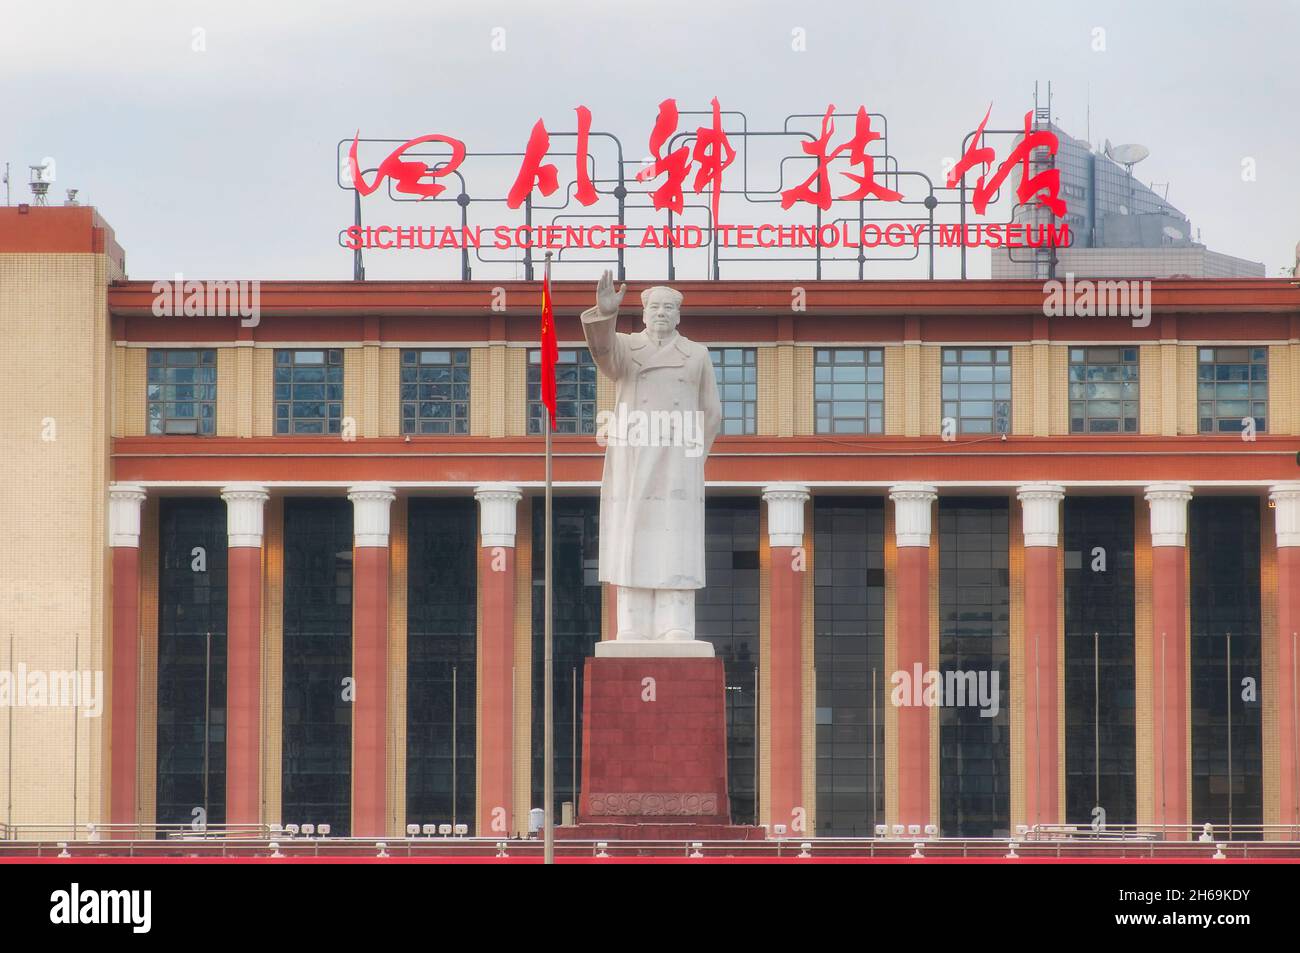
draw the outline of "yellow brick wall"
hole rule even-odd
[[[395,837],[404,835],[406,822],[407,682],[408,506],[407,496],[399,494],[391,507],[390,517],[389,636],[389,665],[388,676],[390,700],[388,711],[388,740],[387,761],[389,773],[387,813],[389,818],[388,834]],[[456,818],[467,823],[470,818]]]
[[[0,554],[0,651],[8,666],[9,640],[13,636],[13,663],[44,670],[106,670],[110,649],[105,622],[105,593],[110,581],[106,520],[110,420],[115,397],[111,375],[113,364],[107,309],[108,259],[98,254],[30,254],[0,253],[0,316],[6,335],[0,354],[0,445],[4,450],[0,471],[5,487],[0,512],[7,542]],[[107,808],[107,741],[111,718],[73,717],[71,712],[12,706],[0,714],[0,765],[16,779],[12,801],[0,804],[0,818],[19,824],[59,824],[103,822]]]
[[[1040,437],[1048,436],[1052,431],[1052,388],[1053,379],[1052,348],[1044,342],[1040,343],[1036,342],[1031,347],[1033,367],[1033,402],[1034,406],[1033,435]]]
[[[1287,344],[1269,346],[1268,361],[1269,387],[1267,431],[1274,434],[1297,434],[1297,401],[1300,397],[1293,389],[1294,377],[1291,366],[1292,346]]]
[[[801,346],[793,349],[794,396],[792,409],[794,431],[795,435],[811,435],[815,433],[814,374],[814,348]]]
[[[249,414],[255,436],[270,436],[274,434],[274,348],[257,348],[252,350],[250,373],[252,385],[248,392],[252,394]]]
[[[399,436],[401,432],[400,413],[400,382],[401,348],[380,348],[378,374],[379,384],[379,435],[387,437]],[[471,352],[471,383],[474,378],[473,352]],[[471,392],[471,415],[474,407],[473,399],[474,396]]]
[[[1162,414],[1163,392],[1162,381],[1162,347],[1157,344],[1144,344],[1139,347],[1139,431],[1145,435],[1157,435],[1163,433]]]
[[[1180,345],[1178,349],[1178,386],[1177,390],[1179,433],[1187,435],[1198,433],[1197,376],[1197,362],[1198,348],[1193,345]]]
[[[773,436],[780,436],[780,412],[781,396],[778,366],[779,347],[767,345],[756,347],[757,396],[756,409],[756,431],[758,435]]]
[[[344,384],[342,413],[344,418],[352,418],[355,423],[355,434],[360,436],[365,434],[365,389],[364,348],[353,347],[343,349]]]
[[[255,401],[260,394],[255,385],[255,349],[247,345],[236,347],[236,366],[237,384],[236,407],[236,431],[238,437],[250,437],[255,435]],[[273,391],[267,390],[268,398]],[[272,374],[268,367],[267,374]],[[266,412],[273,413],[273,409]]]
[[[493,371],[491,358],[492,348],[481,347],[470,349],[470,433],[474,436],[487,436],[491,434],[491,423],[493,415],[492,400],[492,375]]]
[[[119,432],[123,436],[144,436],[147,431],[147,348],[116,348],[125,352],[122,359],[123,376],[120,383],[118,403],[121,409],[121,427]]]
[[[1012,378],[1012,398],[1011,421],[1012,433],[1016,435],[1033,435],[1035,428],[1035,391],[1033,346],[1029,345],[1018,345],[1011,348]]]
[[[1176,343],[1160,343],[1160,385],[1161,407],[1160,415],[1161,425],[1161,434],[1167,436],[1177,436],[1180,430],[1179,395],[1179,349]]]
[[[888,435],[904,435],[907,429],[907,412],[909,388],[909,380],[906,370],[905,346],[891,345],[884,348],[884,432]]]
[[[918,376],[920,392],[919,401],[919,436],[939,435],[942,415],[941,383],[942,367],[942,349],[937,346],[920,346],[919,350],[920,354],[920,372]]]
[[[367,344],[361,349],[361,417],[357,432],[359,436],[370,438],[380,436],[381,380],[380,373],[381,349],[377,344]]]
[[[504,348],[504,403],[503,414],[505,422],[505,436],[521,436],[527,434],[527,371],[528,349],[521,347]]]
[[[239,430],[238,409],[240,396],[238,362],[238,349],[231,347],[217,348],[217,376],[215,432],[217,436],[228,437],[240,437]]]
[[[1065,435],[1069,433],[1069,347],[1065,345],[1052,345],[1049,349],[1048,360],[1050,364],[1048,387],[1049,395],[1048,406],[1048,434],[1053,435]]]

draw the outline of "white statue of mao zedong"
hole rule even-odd
[[[594,363],[616,386],[614,411],[601,413],[597,436],[606,445],[599,516],[599,579],[616,587],[617,639],[597,643],[596,656],[713,656],[712,645],[695,640],[695,591],[705,586],[705,460],[721,423],[721,409],[709,349],[678,334],[682,294],[670,288],[656,285],[642,292],[644,330],[630,334],[617,332],[616,324],[626,285],[616,290],[611,272],[606,271],[597,284],[596,305],[581,315],[583,329]]]

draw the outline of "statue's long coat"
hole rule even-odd
[[[721,423],[721,409],[709,349],[678,334],[661,346],[644,331],[632,334],[616,332],[617,316],[604,319],[594,307],[582,314],[582,326],[595,364],[616,383],[615,412],[621,404],[629,411],[680,411],[686,414],[702,411],[702,452],[690,457],[682,446],[623,446],[611,441],[606,449],[599,516],[599,579],[619,586],[656,589],[697,589],[705,586],[704,462]]]

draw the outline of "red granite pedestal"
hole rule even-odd
[[[556,827],[558,839],[718,840],[762,839],[763,828],[731,824],[727,784],[724,664],[717,658],[588,658],[585,665],[581,783],[576,825]]]

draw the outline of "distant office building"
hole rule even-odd
[[[1265,277],[1264,264],[1216,252],[1195,241],[1191,221],[1158,192],[1138,181],[1125,164],[1050,125],[1060,141],[1055,163],[1061,174],[1061,194],[1070,209],[1065,217],[1073,236],[1073,245],[1057,250],[1056,274],[1072,273],[1081,277],[1183,277],[1212,278]],[[1048,277],[1049,251],[1015,250],[993,254],[992,279]],[[1031,223],[1046,219],[1048,213],[1037,205],[1016,210],[1015,221]]]

